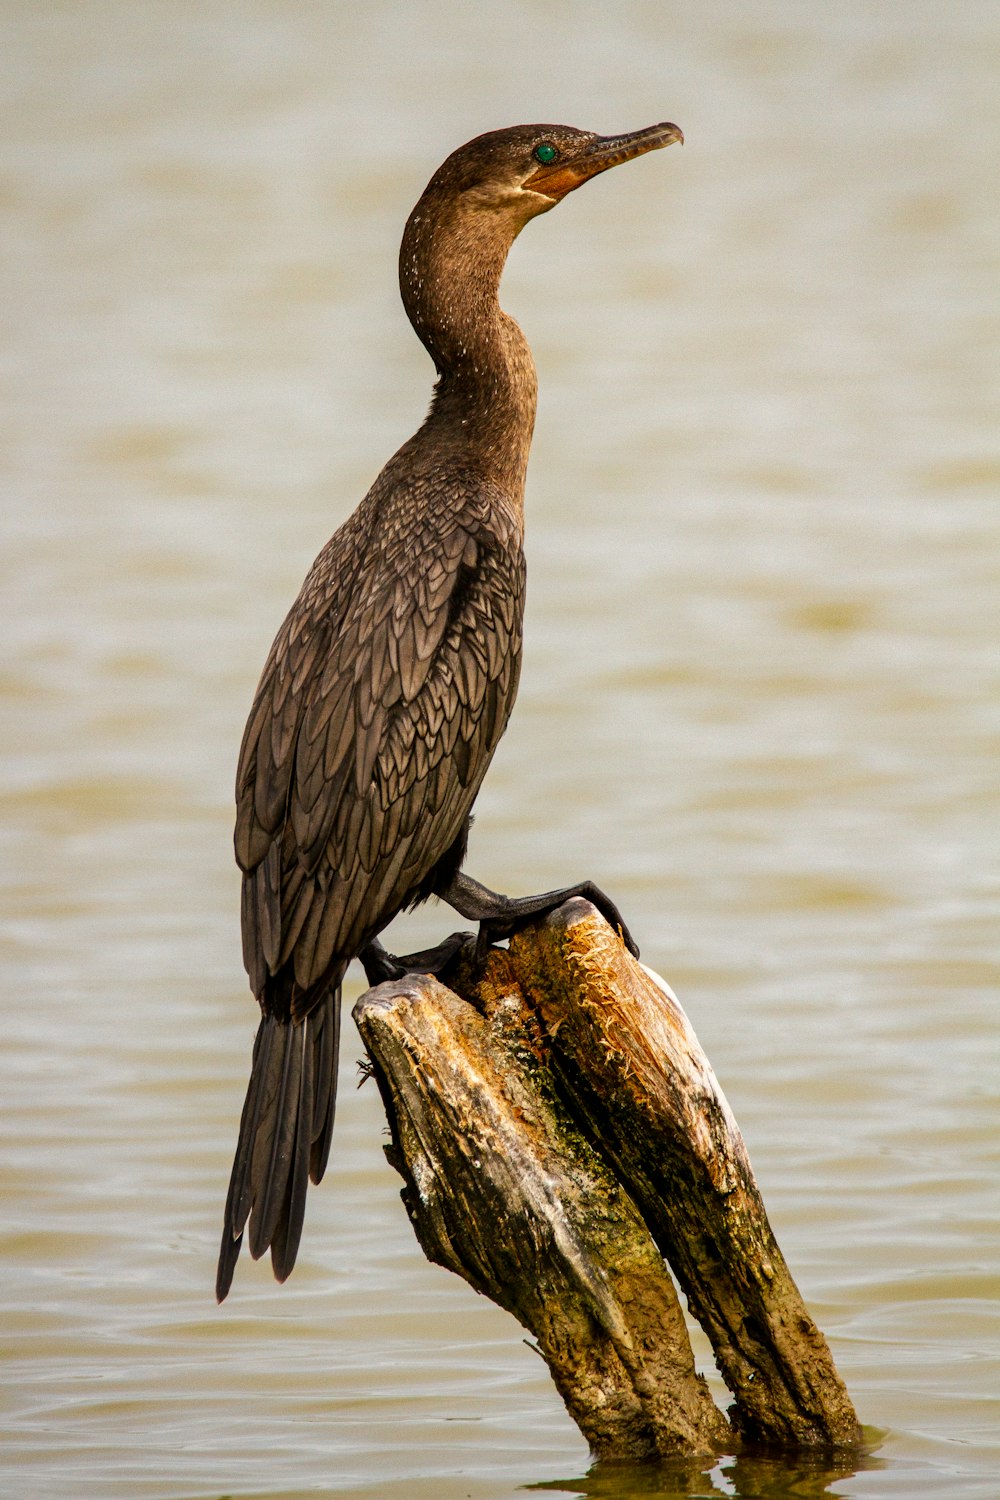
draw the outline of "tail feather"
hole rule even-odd
[[[299,1023],[285,1023],[280,1033],[280,1045],[271,1049],[271,1066],[264,1080],[264,1099],[252,1155],[251,1180],[254,1190],[252,1216],[249,1223],[249,1249],[253,1259],[259,1259],[269,1247],[284,1205],[293,1163],[293,1147],[299,1119],[304,1050],[310,1045],[308,1018]]]
[[[308,1180],[320,1181],[329,1153],[335,1108],[340,1015],[340,987],[333,988],[304,1020],[283,1022],[272,1016],[262,1018],[255,1042],[251,1072],[228,1194],[215,1291],[221,1303],[230,1288],[248,1220],[250,1252],[256,1260],[270,1247],[275,1277],[283,1282],[294,1266],[302,1229]]]
[[[307,1187],[314,1097],[313,1084],[313,1047],[305,1047],[300,1075],[299,1104],[287,1191],[283,1193],[279,1205],[279,1211],[270,1240],[272,1267],[276,1279],[283,1283],[292,1269],[303,1225]]]
[[[252,1156],[264,1100],[263,1081],[268,1074],[272,1049],[276,1034],[275,1028],[262,1022],[255,1037],[250,1080],[242,1113],[236,1154],[227,1199],[226,1220],[232,1224],[234,1235],[242,1235],[252,1204],[251,1181]]]
[[[321,1183],[328,1161],[334,1124],[336,1097],[336,1082],[339,1059],[341,1027],[341,1008],[338,1002],[333,1007],[328,1023],[324,1025],[320,1041],[318,1076],[322,1078],[330,1077],[334,1080],[332,1089],[327,1093],[320,1089],[314,1091],[314,1106],[309,1162],[309,1177],[314,1184]]]

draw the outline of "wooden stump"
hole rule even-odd
[[[737,1441],[786,1449],[857,1449],[861,1429],[823,1337],[808,1315],[769,1226],[739,1130],[690,1025],[668,987],[633,959],[590,903],[576,898],[476,966],[462,957],[443,982],[417,974],[367,991],[353,1011],[385,1103],[392,1137],[387,1156],[404,1178],[403,1199],[424,1252],[509,1311],[533,1334],[565,1402],[595,1454],[610,1459],[731,1451]],[[713,1347],[719,1369],[734,1397],[731,1430],[696,1369],[666,1258]]]

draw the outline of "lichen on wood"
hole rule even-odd
[[[787,1449],[850,1448],[860,1441],[858,1422],[823,1338],[809,1316],[770,1229],[738,1128],[686,1017],[667,987],[636,962],[590,904],[577,898],[477,963],[463,954],[442,980],[418,973],[367,991],[354,1012],[385,1102],[392,1136],[388,1157],[404,1178],[403,1199],[424,1252],[511,1312],[534,1336],[568,1409],[598,1457],[633,1458],[717,1452],[743,1441]],[[731,1430],[696,1369],[666,1257],[713,1346],[719,1369],[734,1395]]]

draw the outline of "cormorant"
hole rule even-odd
[[[438,371],[433,402],[422,427],[389,461],[362,502],[321,551],[278,634],[264,668],[243,739],[237,774],[235,852],[242,871],[243,958],[262,1013],[228,1196],[216,1286],[220,1302],[228,1293],[247,1221],[253,1258],[270,1247],[274,1274],[282,1282],[293,1268],[302,1228],[307,1181],[319,1182],[326,1166],[334,1117],[341,983],[350,960],[361,957],[371,983],[404,969],[376,940],[395,915],[435,894],[493,938],[579,894],[588,895],[635,949],[616,907],[591,883],[519,900],[497,895],[462,873],[472,806],[513,706],[519,674],[525,570],[522,547],[524,482],[536,404],[536,374],[521,328],[498,305],[499,282],[510,247],[523,226],[600,172],[683,138],[676,125],[665,123],[614,138],[557,125],[520,126],[481,135],[450,155],[430,181],[405,226],[399,268],[403,307]],[[411,956],[410,965],[430,967],[454,950],[458,935],[433,953]]]

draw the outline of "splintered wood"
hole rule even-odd
[[[802,1302],[768,1223],[739,1129],[685,1015],[665,984],[631,957],[591,904],[576,898],[476,966],[463,958],[447,974],[450,989],[431,975],[412,975],[367,991],[354,1012],[386,1106],[392,1138],[386,1154],[404,1179],[403,1200],[424,1252],[509,1311],[532,1333],[568,1409],[598,1457],[633,1458],[731,1451],[735,1443],[802,1450],[858,1448],[861,1428],[823,1337]],[[718,1368],[734,1397],[731,1428],[698,1375],[667,1261],[712,1344]]]

